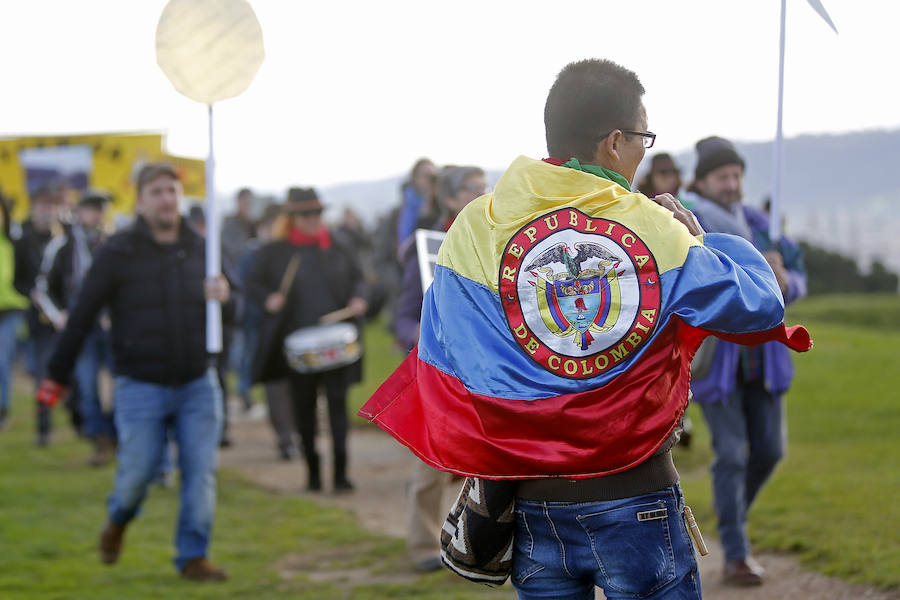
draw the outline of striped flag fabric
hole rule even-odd
[[[695,237],[665,209],[644,196],[596,175],[521,156],[510,166],[493,192],[470,203],[453,223],[440,250],[433,283],[425,294],[419,344],[358,412],[381,427],[433,467],[461,475],[492,479],[521,479],[560,476],[575,478],[609,475],[632,468],[650,457],[674,430],[688,404],[691,357],[708,334],[746,345],[777,340],[800,352],[812,347],[808,332],[802,327],[784,327],[784,304],[774,274],[760,253],[743,239],[721,233]]]

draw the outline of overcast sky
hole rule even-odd
[[[680,151],[711,133],[742,140],[771,140],[775,131],[779,0],[597,0],[575,3],[521,0],[384,2],[252,0],[265,40],[266,58],[256,78],[244,95],[215,105],[217,188],[229,191],[243,185],[279,192],[291,184],[314,185],[386,177],[405,172],[416,158],[427,155],[437,162],[504,168],[518,155],[545,156],[542,115],[546,94],[561,66],[584,57],[610,58],[636,71],[645,87],[650,130],[658,134],[656,150]],[[3,28],[0,51],[3,57],[0,135],[151,131],[166,132],[168,152],[203,159],[207,150],[206,108],[176,93],[155,62],[154,35],[165,0],[120,1],[0,0]],[[822,0],[841,34],[836,36],[804,0],[788,0],[784,127],[786,135],[899,127],[896,28],[900,20],[900,2],[881,0]]]

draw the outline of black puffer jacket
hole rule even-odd
[[[78,299],[48,365],[48,377],[61,383],[67,383],[84,340],[90,332],[96,316],[105,305],[110,311],[115,374],[157,384],[176,385],[188,382],[202,375],[210,363],[205,342],[206,321],[203,282],[205,275],[205,241],[182,222],[178,242],[170,245],[159,244],[153,238],[145,221],[140,217],[133,225],[109,238],[98,250],[83,283]],[[237,294],[231,277],[232,296],[223,308],[223,318],[232,321]]]

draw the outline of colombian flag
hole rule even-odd
[[[666,210],[644,196],[593,174],[520,156],[499,181],[494,192],[472,202],[459,214],[441,247],[433,283],[425,294],[419,344],[358,412],[395,437],[429,465],[457,474],[492,479],[519,479],[560,476],[572,478],[602,476],[630,469],[650,457],[673,431],[688,404],[691,357],[707,335],[749,345],[776,340],[800,352],[811,348],[809,333],[801,327],[784,328],[784,304],[776,279],[762,255],[743,239],[722,233],[695,237]]]

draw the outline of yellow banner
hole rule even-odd
[[[178,172],[186,196],[201,198],[205,196],[205,161],[174,156],[164,153],[162,134],[87,134],[82,135],[38,136],[0,139],[0,192],[13,203],[13,217],[20,220],[26,217],[30,204],[30,194],[47,182],[61,183],[69,196],[86,186],[103,189],[113,195],[111,210],[115,213],[129,214],[133,212],[136,198],[134,180],[137,172],[145,162],[168,161]]]

